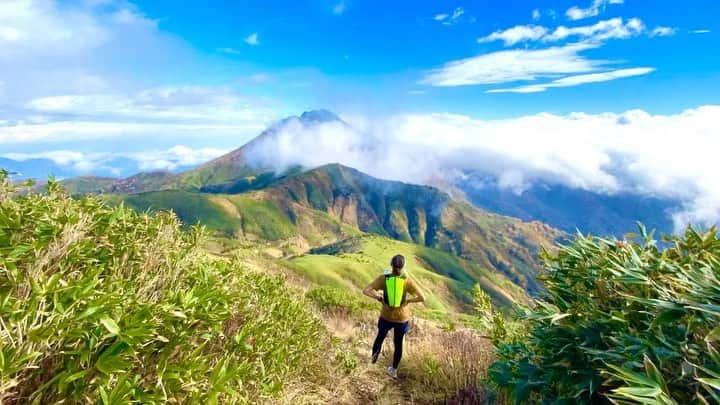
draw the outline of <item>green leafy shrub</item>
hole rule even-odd
[[[542,277],[547,293],[525,317],[529,330],[527,336],[507,340],[496,347],[499,360],[490,369],[490,378],[511,403],[594,403],[693,404],[720,403],[720,244],[715,228],[703,234],[689,227],[683,237],[671,237],[666,242],[667,249],[661,249],[642,227],[638,242],[579,237],[553,254],[544,255],[547,270]]]
[[[176,216],[169,214],[144,215],[122,206],[111,208],[92,196],[75,200],[64,194],[57,183],[49,182],[47,194],[19,194],[0,174],[0,403],[103,403],[158,402],[227,403],[247,402],[262,395],[278,394],[287,378],[307,372],[319,349],[322,329],[318,320],[307,310],[306,303],[289,294],[282,279],[244,271],[237,262],[210,258],[197,249],[203,235],[198,227],[184,233]]]
[[[378,310],[379,304],[375,305],[370,299],[366,299],[346,289],[330,286],[315,286],[307,290],[306,297],[316,304],[319,309],[325,311],[334,311],[347,312],[354,315],[359,315],[371,310]]]
[[[339,366],[340,369],[347,375],[352,374],[358,367],[358,360],[357,356],[354,352],[342,349],[338,349],[335,356],[335,360]]]

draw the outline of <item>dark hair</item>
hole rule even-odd
[[[390,263],[392,267],[392,270],[394,274],[399,275],[401,271],[405,264],[405,260],[404,256],[397,254],[399,255],[396,255],[392,258]]]

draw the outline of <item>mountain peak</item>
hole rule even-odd
[[[303,112],[299,118],[302,122],[313,123],[320,123],[327,122],[342,121],[336,114],[328,110],[324,109],[317,109]]]

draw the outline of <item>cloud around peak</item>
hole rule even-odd
[[[670,115],[653,115],[641,110],[595,114],[575,113],[564,115],[544,113],[509,119],[487,121],[456,114],[407,114],[372,120],[344,118],[350,125],[334,122],[325,122],[309,126],[291,120],[277,130],[277,134],[254,146],[248,153],[258,165],[269,165],[281,171],[296,165],[315,167],[330,163],[342,163],[381,178],[427,184],[439,178],[449,181],[461,178],[466,171],[477,171],[494,177],[501,186],[519,193],[536,183],[555,184],[607,194],[628,192],[673,198],[684,202],[673,215],[679,230],[689,222],[711,224],[720,221],[720,190],[712,166],[719,143],[713,132],[720,124],[720,106],[705,106]],[[390,154],[386,151],[403,151]]]

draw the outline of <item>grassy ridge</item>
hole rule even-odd
[[[472,286],[477,283],[492,297],[496,304],[502,307],[509,307],[517,303],[527,303],[527,296],[524,291],[500,274],[485,270],[476,265],[441,251],[378,236],[369,235],[364,237],[354,238],[313,250],[311,254],[294,257],[288,261],[290,267],[316,284],[334,286],[357,294],[362,288],[379,275],[387,268],[389,259],[395,254],[403,254],[407,260],[406,268],[417,281],[427,296],[427,309],[444,312],[465,311],[472,302]]]
[[[218,195],[175,190],[152,192],[115,197],[113,201],[123,201],[129,206],[141,212],[164,210],[171,210],[186,224],[200,223],[212,230],[219,231],[227,235],[233,235],[239,231],[243,233],[251,234],[266,240],[275,240],[287,238],[296,234],[292,223],[288,217],[276,207],[268,202],[243,195]]]
[[[72,199],[51,182],[48,195],[29,194],[12,198],[13,188],[0,177],[0,368],[0,403],[45,403],[68,402],[101,403],[158,402],[231,403],[256,401],[264,395],[278,395],[287,381],[312,374],[323,336],[320,321],[310,313],[307,302],[287,288],[282,279],[245,271],[239,262],[215,259],[198,250],[201,238],[197,228],[189,232],[183,231],[176,217],[166,214],[144,215],[122,206],[110,207],[95,197]]]

